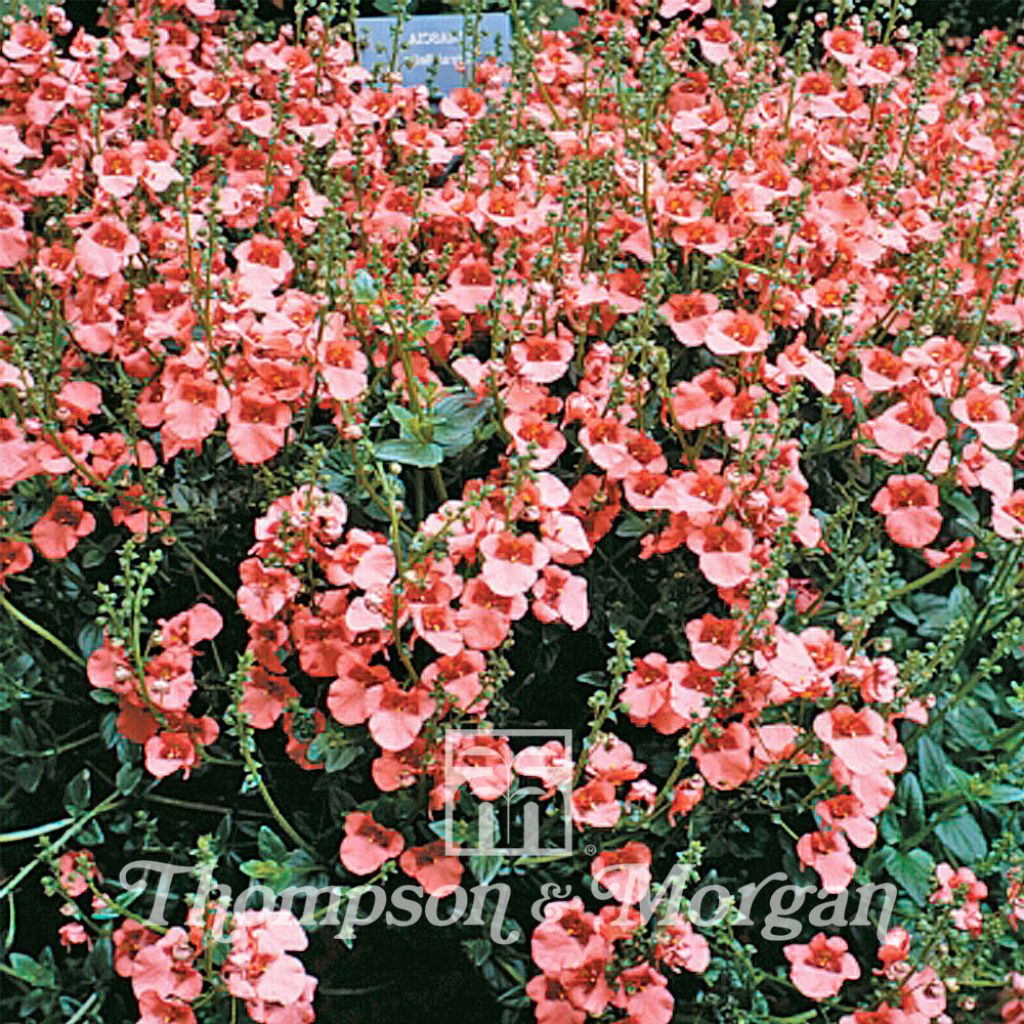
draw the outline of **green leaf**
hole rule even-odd
[[[994,720],[983,708],[960,705],[949,711],[947,718],[949,729],[948,741],[950,746],[959,750],[973,749],[983,751],[990,750],[998,728]]]
[[[905,831],[912,834],[921,830],[925,823],[925,812],[923,792],[919,781],[915,773],[907,772],[901,778],[899,788],[899,801],[906,817],[905,826]]]
[[[366,269],[360,269],[355,275],[351,284],[351,294],[354,301],[358,304],[368,304],[374,302],[378,298],[379,292],[375,281]]]
[[[65,789],[64,796],[64,805],[69,814],[76,815],[83,813],[88,810],[91,796],[90,774],[88,768],[83,768],[78,774],[74,776]]]
[[[423,468],[438,466],[443,460],[443,449],[437,444],[406,439],[393,439],[377,443],[375,449],[377,457],[383,460]]]
[[[1020,804],[1024,807],[1024,788],[1005,784],[993,784],[985,798],[981,802],[987,804],[999,805],[1004,804]]]
[[[920,774],[925,791],[929,793],[940,793],[956,783],[952,764],[942,747],[928,736],[921,736],[917,742],[917,753],[920,765]]]
[[[482,885],[488,884],[496,877],[504,862],[504,857],[497,855],[489,855],[485,856],[473,856],[469,858],[469,869]]]
[[[929,895],[933,888],[934,860],[928,852],[919,848],[903,854],[891,847],[887,847],[882,851],[886,869],[897,885],[905,891],[915,903],[922,906],[926,904]]]
[[[985,837],[978,823],[971,813],[965,810],[954,817],[937,825],[935,830],[937,836],[949,852],[963,863],[972,864],[986,856],[988,849]]]
[[[10,965],[19,978],[37,987],[53,988],[57,985],[54,972],[48,967],[35,961],[31,956],[13,951],[9,957]]]
[[[288,855],[288,847],[267,825],[260,827],[257,842],[260,856],[269,861],[284,861]]]

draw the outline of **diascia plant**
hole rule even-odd
[[[367,1013],[352,958],[379,933],[326,935],[287,909],[229,907],[176,889],[160,922],[147,912],[154,894],[118,882],[124,865],[144,858],[187,866],[224,884],[335,885],[347,903],[371,886],[416,883],[441,902],[460,884],[505,883],[513,895],[502,931],[460,922],[465,977],[480,971],[497,999],[486,1020],[892,1024],[1024,1020],[1021,618],[1024,590],[1024,52],[997,30],[957,44],[903,23],[898,7],[841,8],[780,43],[758,2],[574,0],[575,28],[550,32],[513,3],[514,49],[507,66],[483,55],[439,104],[386,69],[375,76],[354,61],[352,24],[328,5],[270,36],[206,0],[116,0],[98,37],[72,30],[60,7],[5,20],[0,57],[0,601],[4,613],[3,872],[6,1020],[291,1024]],[[567,855],[461,855],[439,840],[446,803],[465,825],[488,803],[515,809],[541,790],[544,836],[570,813],[574,845]],[[828,894],[829,903],[767,930],[771,873]],[[843,915],[846,896],[864,882],[897,886],[892,921]],[[688,913],[699,878],[756,897],[714,916]],[[569,729],[575,738],[516,749],[487,727]],[[449,728],[486,731],[452,761],[441,752]],[[423,1019],[469,1020],[457,1003],[418,1010]],[[555,792],[572,761],[568,809]],[[555,892],[539,924],[530,906]]]

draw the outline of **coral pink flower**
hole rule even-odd
[[[33,559],[32,549],[27,543],[9,540],[0,540],[0,586],[5,586],[7,577],[26,571],[31,566]]]
[[[985,382],[969,389],[964,396],[953,401],[950,407],[953,414],[960,422],[976,431],[982,443],[988,447],[997,450],[1010,449],[1016,444],[1019,432],[1016,424],[1011,420],[1009,407],[1003,397],[999,386]]]
[[[65,558],[78,544],[80,540],[93,532],[96,526],[96,521],[92,514],[86,511],[82,502],[60,494],[54,500],[50,508],[33,526],[31,532],[32,539],[38,551],[47,559],[54,560]]]
[[[729,21],[725,20],[705,19],[697,33],[697,38],[703,57],[712,64],[720,65],[726,62],[731,56],[731,46],[738,38]]]
[[[838,831],[821,831],[803,835],[797,843],[797,852],[801,863],[814,869],[820,877],[823,889],[829,893],[837,893],[847,889],[856,872],[856,864],[849,853],[849,847],[843,834]]]
[[[540,570],[550,561],[550,555],[546,547],[530,534],[515,535],[507,532],[489,534],[480,542],[479,549],[484,558],[481,577],[495,594],[506,597],[512,597],[526,593],[536,583]]]
[[[531,609],[535,617],[543,623],[561,621],[575,630],[582,628],[589,619],[587,592],[587,581],[583,578],[572,574],[557,566],[548,566],[543,569],[540,577],[531,589],[534,596]]]
[[[730,588],[738,586],[749,578],[752,570],[751,553],[754,540],[750,531],[731,520],[720,526],[711,525],[694,530],[688,534],[686,542],[690,550],[698,555],[700,570],[709,581],[721,587]]]
[[[578,967],[591,958],[607,956],[609,946],[599,931],[596,917],[585,910],[582,900],[577,896],[568,901],[547,903],[544,907],[544,920],[535,928],[531,941],[531,955],[533,960],[545,973],[556,974],[561,971]]]
[[[138,239],[130,233],[122,222],[112,217],[105,217],[99,220],[80,236],[75,248],[76,262],[82,271],[96,278],[105,279],[125,268],[128,259],[141,251]]]
[[[447,896],[460,884],[463,873],[463,865],[459,857],[447,855],[445,842],[441,839],[427,845],[409,848],[403,852],[399,860],[399,865],[404,872],[418,882],[428,895]]]
[[[705,780],[715,789],[728,790],[737,788],[749,779],[753,765],[752,756],[753,737],[746,726],[739,722],[733,722],[722,730],[718,736],[711,735],[693,748],[693,755]]]
[[[685,632],[693,658],[702,668],[713,670],[721,668],[728,663],[739,646],[739,622],[733,619],[720,619],[706,613],[698,620],[692,620],[687,624]]]
[[[704,340],[708,349],[717,355],[725,356],[764,351],[768,347],[770,339],[763,322],[758,316],[742,311],[721,311],[710,316],[708,320],[708,329]]]
[[[783,951],[790,964],[790,976],[794,984],[805,996],[816,1001],[821,1001],[836,996],[847,980],[855,980],[860,977],[861,971],[856,959],[849,953],[847,943],[838,936],[830,937],[818,932],[807,945],[793,944],[785,946]]]
[[[920,548],[927,546],[938,536],[942,525],[942,517],[938,509],[939,498],[938,489],[918,473],[904,476],[893,475],[873,499],[872,508],[885,516],[886,532],[895,542],[907,547]]]
[[[374,874],[387,861],[400,855],[405,844],[401,834],[378,824],[370,813],[350,812],[346,817],[344,826],[345,836],[341,843],[339,854],[342,863],[347,870],[360,875]]]
[[[238,273],[245,286],[257,294],[264,294],[272,292],[286,283],[294,270],[294,262],[281,240],[269,238],[259,233],[235,247],[234,255],[238,263]]]
[[[878,713],[868,707],[857,712],[847,705],[840,705],[827,712],[822,712],[814,719],[814,731],[819,738],[854,775],[869,775],[885,772],[890,752],[889,744],[886,739],[886,722]]]
[[[595,881],[621,904],[633,904],[641,901],[649,891],[651,880],[651,851],[644,843],[631,842],[618,849],[601,853],[592,860],[591,874]]]
[[[992,528],[998,534],[1008,540],[1017,541],[1024,539],[1024,490],[1016,490],[1004,500],[994,505],[992,516]]]
[[[399,751],[410,746],[418,736],[424,724],[434,711],[434,702],[428,693],[419,686],[409,690],[402,690],[395,682],[389,682],[382,686],[375,687],[367,693],[366,707],[369,714],[369,731],[375,742],[384,750]]]
[[[659,939],[655,955],[662,964],[675,972],[681,969],[700,974],[707,970],[710,963],[710,948],[706,939],[694,930],[689,920],[684,915],[675,915],[666,919],[659,930]]]
[[[621,815],[621,807],[615,796],[615,787],[610,783],[599,780],[595,780],[575,790],[572,795],[572,812],[573,820],[579,827],[588,826],[598,828],[613,828]]]

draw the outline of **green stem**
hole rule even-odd
[[[86,662],[84,658],[75,652],[63,642],[42,626],[12,605],[4,594],[0,593],[0,607],[7,611],[10,616],[27,628],[48,642],[81,668],[86,668]]]

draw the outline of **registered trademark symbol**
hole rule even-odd
[[[584,853],[589,856],[594,856],[597,852],[597,847],[593,844],[587,844],[584,848]]]

